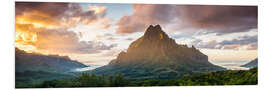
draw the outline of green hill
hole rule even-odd
[[[49,80],[45,81],[38,85],[36,85],[36,88],[57,87],[125,87],[146,86],[196,86],[201,85],[199,86],[216,85],[257,85],[258,83],[258,68],[252,68],[254,69],[246,70],[235,70],[219,71],[202,73],[197,75],[186,76],[184,77],[172,79],[163,80],[153,79],[129,79],[125,77],[120,73],[112,75],[107,76],[103,75],[99,75],[91,74],[84,73],[77,77],[72,79],[67,79]]]
[[[114,74],[120,72],[126,77],[131,78],[146,78],[167,79],[174,78],[193,74],[197,74],[202,72],[206,72],[220,70],[224,70],[226,69],[212,64],[208,60],[208,56],[202,53],[197,49],[193,46],[189,47],[186,45],[180,45],[176,43],[174,39],[170,38],[161,28],[160,25],[153,26],[151,24],[146,30],[143,36],[131,43],[131,44],[125,53],[125,51],[121,52],[116,59],[113,60],[107,65],[88,72],[92,72],[96,74],[100,74],[104,73],[106,75],[110,74]]]
[[[40,84],[44,81],[46,80],[61,79],[66,79],[75,78],[75,75],[66,74],[62,74],[53,72],[37,71],[25,71],[23,72],[16,72],[15,75],[16,76],[15,79],[15,87],[18,88],[34,87],[36,87],[36,85]]]
[[[15,70],[16,72],[33,71],[38,71],[55,72],[61,72],[61,73],[65,72],[69,72],[74,69],[79,68],[87,67],[87,66],[79,62],[72,60],[68,57],[67,56],[51,55],[45,55],[37,53],[28,53],[24,51],[17,48],[15,48]]]
[[[251,61],[246,64],[242,65],[242,67],[246,67],[251,68],[258,67],[258,58],[255,59]]]

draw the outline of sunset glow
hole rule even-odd
[[[15,89],[20,88],[82,88],[105,87],[139,87],[162,86],[184,86],[249,85],[258,85],[258,6],[217,5],[200,5],[168,4],[108,3],[47,2],[23,1],[15,1],[15,30],[14,36],[15,56],[12,57],[15,59],[15,78],[13,77]]]
[[[257,14],[247,13],[251,15],[237,14],[238,13],[244,13],[258,9],[253,7],[227,6],[229,7],[224,8],[217,6],[193,6],[161,5],[120,4],[86,4],[64,3],[43,3],[39,5],[35,5],[24,3],[16,3],[15,30],[15,47],[28,52],[36,52],[44,54],[51,54],[66,55],[75,60],[77,60],[87,64],[97,64],[104,65],[117,56],[119,52],[126,50],[132,41],[138,39],[149,25],[160,24],[165,32],[179,44],[185,44],[190,47],[193,45],[201,50],[204,54],[208,55],[210,60],[251,60],[257,57],[257,37],[258,33],[257,26]],[[162,33],[159,39],[163,39]],[[223,14],[225,13],[233,13],[231,14]]]

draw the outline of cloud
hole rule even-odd
[[[104,12],[108,9],[104,6],[89,6],[89,8],[88,6],[89,10],[91,10],[95,12],[95,14],[101,14],[99,13],[104,14]]]
[[[49,15],[56,17],[59,17],[57,16],[61,17],[62,14],[69,9],[69,3],[55,3],[49,2],[51,3],[41,2],[16,2],[15,7],[16,11],[16,15],[22,15],[26,12],[38,11],[39,12],[45,12]]]
[[[205,6],[201,5],[161,5],[133,4],[134,13],[131,15],[125,16],[120,19],[117,25],[118,25],[117,33],[122,34],[127,33],[140,32],[144,30],[149,24],[160,24],[164,27],[171,29],[178,30],[187,30],[187,32],[194,30],[207,30],[213,32],[224,34],[229,33],[240,32],[244,32],[257,27],[257,6],[213,6],[209,5]]]
[[[133,14],[129,16],[125,16],[121,18],[117,25],[119,26],[116,32],[117,33],[130,33],[144,31],[145,27],[149,26],[149,24],[161,24],[170,22],[170,19],[171,17],[167,15],[171,15],[171,10],[168,9],[172,8],[172,7],[168,5],[149,5],[145,4],[143,5],[135,4],[133,5],[133,9],[134,13]],[[164,13],[165,14],[162,14],[160,13]],[[158,11],[160,12],[157,12]]]
[[[199,40],[196,40],[192,42],[196,47],[201,48],[205,48],[216,49],[220,49],[221,48],[218,42],[214,40],[207,42],[202,42],[204,41],[197,39]]]
[[[241,47],[248,50],[257,50],[258,46],[258,36],[256,35],[254,36],[245,36],[238,38],[240,39],[235,39],[228,41],[230,40],[226,40],[219,43],[220,44],[224,46],[223,48],[228,49],[232,49]]]
[[[247,50],[257,50],[258,46],[258,36],[256,35],[254,36],[245,36],[239,37],[236,39],[230,40],[226,40],[219,42],[215,41],[217,40],[213,40],[206,42],[205,42],[199,39],[196,39],[191,42],[191,45],[195,45],[197,48],[201,48],[216,49],[231,49],[238,50],[242,49]]]
[[[254,36],[244,36],[237,39],[229,40],[222,41],[220,44],[224,45],[235,44],[243,45],[253,43],[257,43],[258,39],[258,36],[256,35]]]
[[[112,49],[107,51],[104,53],[100,55],[102,56],[106,56],[107,57],[112,56],[116,56],[123,50],[117,49]]]
[[[61,26],[61,27],[65,26],[66,28],[69,27],[73,27],[73,26],[78,24],[79,23],[84,24],[86,25],[98,20],[100,18],[104,17],[105,13],[106,7],[102,7],[102,8],[101,12],[98,6],[88,6],[90,7],[94,7],[97,9],[93,9],[89,8],[89,10],[83,10],[78,4],[72,3],[61,3],[47,2],[49,3],[43,2],[16,2],[16,11],[15,9],[16,15],[16,20],[19,19],[25,19],[29,21],[29,23],[34,22],[40,24],[52,24],[56,27]]]
[[[47,50],[51,52],[58,53],[74,53],[85,54],[98,53],[102,51],[103,50],[109,50],[112,48],[118,46],[115,44],[109,45],[105,45],[105,44],[101,42],[89,41],[79,41],[79,39],[76,33],[70,31],[58,30],[54,30],[50,31],[48,30],[44,30],[40,32],[39,32],[37,36],[38,36],[37,40],[33,45],[38,49],[43,50]]]
[[[179,9],[182,9],[177,14],[183,17],[178,19],[183,20],[183,22],[187,22],[187,23],[186,27],[190,26],[192,27],[205,29],[210,30],[221,33],[226,33],[241,32],[249,30],[253,28],[257,28],[257,7],[255,6],[179,6]]]
[[[106,39],[112,41],[119,39],[118,38],[110,37]]]
[[[116,44],[109,45],[105,45],[105,44],[101,42],[89,41],[80,41],[79,38],[83,34],[78,32],[78,36],[74,31],[68,31],[67,29],[75,26],[79,24],[88,25],[92,23],[98,22],[102,22],[104,25],[104,27],[109,27],[106,24],[107,20],[104,19],[105,11],[107,10],[106,7],[101,7],[95,6],[89,7],[89,10],[83,10],[78,4],[72,3],[57,3],[49,2],[51,3],[39,2],[16,2],[16,7],[15,30],[16,34],[15,46],[25,49],[27,45],[31,47],[27,47],[34,50],[42,51],[46,51],[54,53],[78,53],[82,54],[91,53],[98,53],[104,50],[109,50],[114,47],[116,47]]]
[[[132,41],[130,40],[134,40],[134,38],[126,38],[125,40]]]

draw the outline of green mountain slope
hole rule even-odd
[[[248,67],[249,68],[258,67],[258,58],[255,59],[251,61],[246,64],[242,65],[242,67]]]
[[[35,87],[36,87],[36,85],[40,84],[44,81],[46,80],[61,79],[66,79],[75,78],[75,75],[65,74],[57,73],[53,72],[37,71],[26,71],[22,72],[15,72],[15,87],[18,88]]]
[[[65,56],[51,55],[45,55],[34,53],[28,53],[24,51],[17,48],[15,50],[15,71],[18,72],[23,72],[27,70],[28,71],[39,71],[56,72],[70,72],[68,71],[78,68],[88,67],[87,66],[79,62],[71,60],[70,58]]]
[[[209,72],[196,75],[188,76],[183,77],[179,79],[167,80],[162,80],[144,79],[146,80],[138,79],[133,81],[133,85],[138,86],[193,86],[216,85],[257,85],[258,83],[258,68],[252,68],[254,69],[246,70],[229,70],[223,71]]]
[[[220,70],[225,70],[224,68],[211,64],[208,60],[208,56],[202,53],[197,49],[193,46],[189,48],[187,45],[179,45],[163,31],[159,25],[154,26],[150,25],[147,29],[142,37],[131,43],[129,47],[126,52],[121,52],[116,59],[111,61],[108,65],[98,68],[90,72],[98,74],[104,73],[106,75],[110,74],[114,74],[120,71],[125,77],[132,78],[149,78],[168,79],[204,72]]]

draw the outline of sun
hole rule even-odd
[[[32,52],[36,50],[36,48],[33,44],[37,41],[37,35],[36,33],[24,32],[19,30],[15,30],[15,47],[16,47],[27,52]]]

